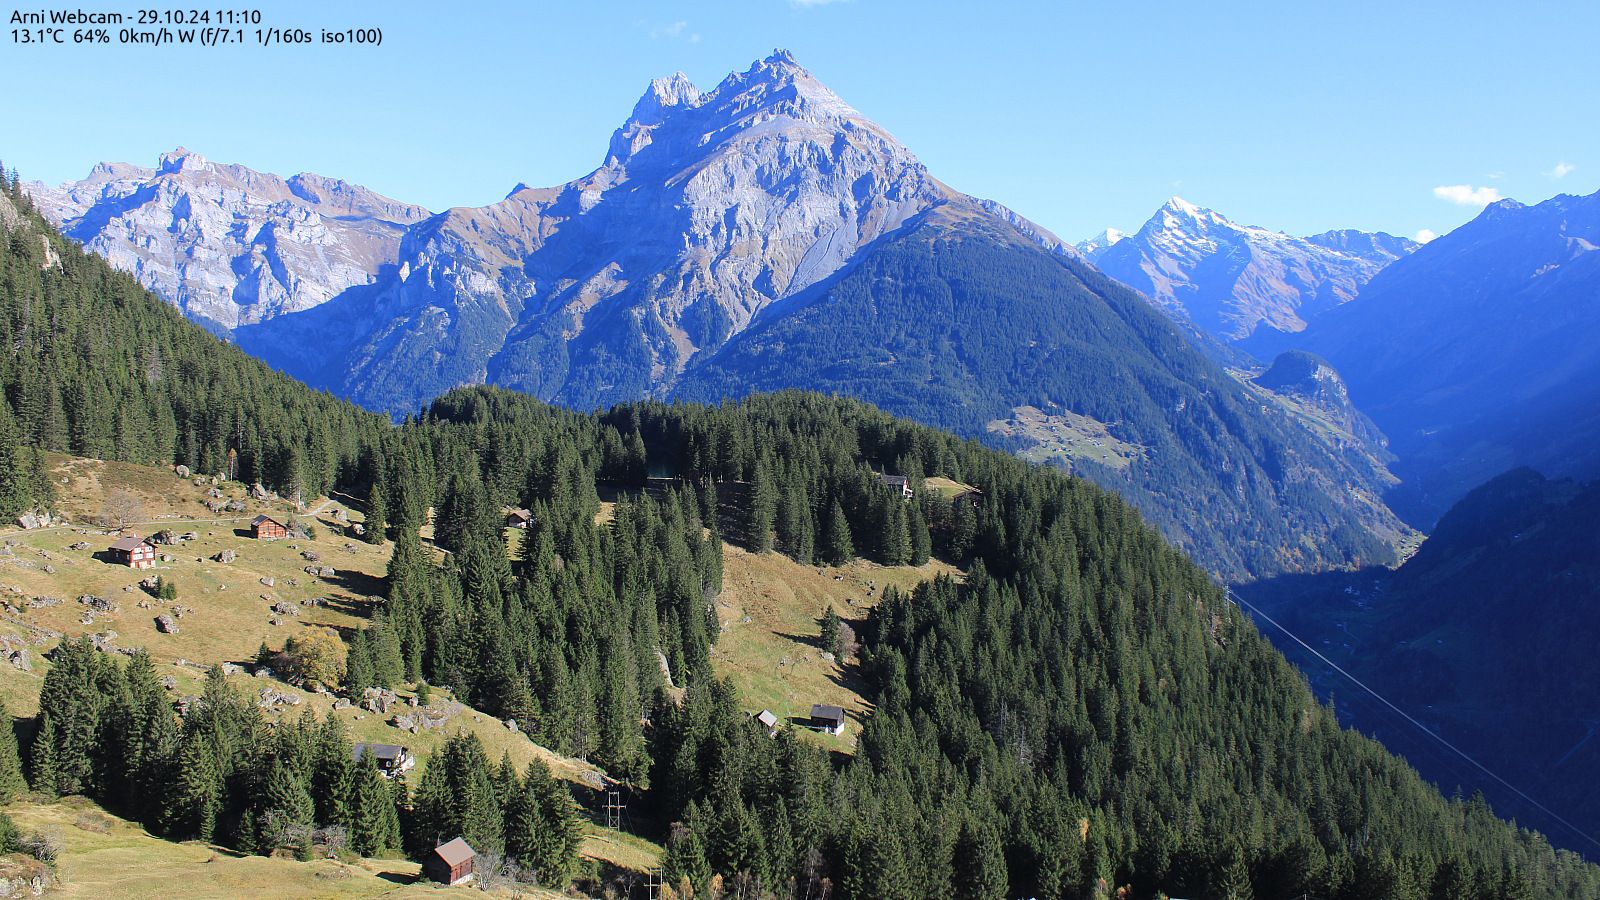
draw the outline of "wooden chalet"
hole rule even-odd
[[[910,499],[914,496],[908,477],[901,475],[878,474],[878,481],[894,492],[899,492],[902,499]]]
[[[256,539],[279,539],[288,537],[288,529],[285,524],[269,516],[261,515],[253,520],[251,524],[252,536]]]
[[[527,509],[514,509],[508,511],[506,515],[505,522],[506,527],[522,529],[527,529],[531,522],[531,511]]]
[[[124,565],[138,569],[153,568],[156,562],[156,549],[151,543],[135,534],[118,540],[110,546],[109,551],[115,561]]]
[[[358,743],[353,747],[352,757],[355,762],[360,762],[364,757],[369,755],[373,757],[380,772],[388,777],[397,777],[415,766],[415,758],[403,746],[386,744]]]
[[[846,719],[846,714],[841,707],[830,705],[817,704],[812,706],[809,727],[813,730],[840,736],[844,731]]]
[[[463,838],[458,837],[437,847],[427,855],[422,864],[423,873],[433,881],[449,885],[462,884],[472,879],[474,872],[475,852]]]

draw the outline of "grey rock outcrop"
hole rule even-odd
[[[68,236],[77,239],[195,318],[225,329],[316,306],[349,287],[370,283],[382,265],[394,259],[404,227],[427,217],[428,211],[347,183],[306,173],[285,179],[239,166],[212,162],[181,147],[162,156],[154,170],[115,162],[97,165],[84,180],[52,187],[32,183],[26,187],[43,213]]]

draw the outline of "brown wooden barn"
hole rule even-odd
[[[137,535],[132,535],[121,539],[111,545],[109,551],[115,561],[137,569],[153,568],[156,561],[156,551],[154,546]]]
[[[251,526],[252,536],[257,539],[279,539],[288,537],[288,530],[286,525],[266,515],[260,515],[253,520]]]
[[[435,848],[423,861],[422,868],[425,875],[432,880],[449,885],[461,884],[471,879],[474,873],[475,852],[462,837],[458,837]]]
[[[531,522],[531,511],[527,509],[513,509],[507,512],[505,523],[507,527],[522,529],[527,529]]]

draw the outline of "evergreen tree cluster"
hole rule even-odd
[[[201,693],[180,716],[167,699],[149,657],[139,650],[123,666],[84,639],[61,644],[41,691],[43,708],[30,752],[29,780],[34,791],[50,795],[82,794],[173,839],[199,838],[257,854],[286,849],[308,859],[317,845],[368,856],[409,848],[419,857],[444,840],[463,835],[476,849],[502,852],[547,885],[565,885],[572,876],[579,837],[578,813],[569,791],[537,760],[519,775],[507,758],[491,768],[476,737],[455,735],[427,762],[413,803],[403,780],[383,777],[372,753],[359,756],[337,719],[318,720],[314,714],[269,726],[253,703],[228,686],[219,668],[211,670]],[[14,796],[25,787],[14,735],[0,729],[0,795]]]
[[[526,879],[547,886],[565,886],[572,877],[582,836],[579,815],[570,793],[537,758],[520,775],[507,757],[493,767],[475,735],[458,735],[448,740],[430,760],[415,795],[412,831],[414,852],[419,856],[438,844],[461,835],[478,852],[490,851],[514,863]]]
[[[668,874],[703,888],[710,877],[779,896],[827,887],[837,897],[1004,896],[1103,897],[1128,884],[1136,895],[1269,896],[1308,893],[1334,898],[1507,896],[1527,887],[1537,896],[1586,897],[1600,885],[1593,867],[1496,819],[1481,799],[1450,802],[1377,744],[1346,730],[1203,572],[1166,543],[1123,502],[1089,484],[884,415],[861,404],[786,392],[713,408],[643,403],[597,415],[584,427],[642,436],[649,471],[672,473],[674,483],[624,502],[597,540],[615,546],[654,497],[738,497],[724,523],[759,551],[772,521],[771,549],[791,552],[768,508],[793,490],[813,522],[882,553],[885,500],[922,511],[931,550],[969,569],[964,580],[940,578],[907,595],[892,591],[857,629],[871,706],[855,758],[840,766],[786,733],[774,741],[752,724],[733,687],[694,663],[685,668],[681,700],[655,687],[647,717],[648,797],[670,830]],[[422,424],[487,435],[484,451],[549,422],[580,421],[523,397],[476,388],[443,397]],[[587,492],[577,486],[582,516],[543,511],[528,536],[527,572],[565,567],[540,562],[566,523],[592,523]],[[928,497],[923,474],[966,481],[982,488],[982,501],[954,503]],[[880,489],[875,470],[910,473],[919,498],[909,504]],[[607,442],[570,436],[599,474]],[[665,569],[612,590],[613,594],[661,590]],[[586,633],[568,629],[565,640],[581,646]]]
[[[337,720],[318,721],[313,714],[269,728],[256,705],[228,686],[219,668],[210,671],[200,696],[192,699],[181,716],[174,710],[148,656],[139,650],[123,666],[82,639],[60,644],[41,690],[41,714],[31,748],[29,777],[34,790],[49,795],[85,794],[158,833],[181,839],[200,838],[254,853],[286,848],[307,856],[318,831],[340,829],[352,851],[368,855],[401,847],[400,821],[407,801],[402,782],[385,780],[370,755],[356,761],[351,744]]]

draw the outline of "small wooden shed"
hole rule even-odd
[[[527,529],[531,522],[531,511],[527,509],[511,509],[506,514],[505,526],[520,529]]]
[[[424,860],[422,866],[424,874],[432,880],[449,885],[461,884],[470,880],[474,875],[475,852],[463,838],[458,837],[435,848]]]
[[[358,762],[368,755],[372,756],[380,772],[389,778],[403,774],[414,766],[415,759],[404,746],[388,744],[359,743],[353,746],[352,755],[353,761]]]
[[[846,714],[840,706],[817,704],[812,707],[811,714],[810,727],[814,730],[836,735],[843,734],[846,720]]]
[[[109,552],[117,562],[138,569],[153,568],[156,561],[156,548],[146,540],[135,534],[118,540],[110,546]]]
[[[257,539],[279,539],[288,537],[288,530],[285,524],[269,516],[261,515],[253,520],[251,524],[252,536]]]

